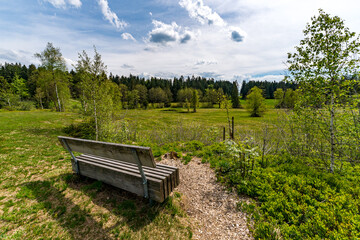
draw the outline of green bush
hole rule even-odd
[[[243,211],[248,212],[255,224],[253,229],[255,239],[357,239],[360,235],[360,168],[356,166],[355,169],[344,164],[342,173],[331,173],[325,172],[321,169],[315,169],[311,164],[311,159],[305,160],[288,155],[276,156],[267,155],[268,163],[266,168],[261,166],[259,162],[255,161],[255,166],[248,175],[241,175],[241,167],[228,152],[226,144],[221,143],[204,147],[201,153],[204,161],[210,162],[211,166],[215,168],[218,180],[226,184],[237,191],[239,195],[247,195],[254,199],[255,203],[241,203],[237,206]]]
[[[35,109],[35,103],[31,101],[21,101],[17,107],[18,110],[26,111],[30,111]]]
[[[72,137],[78,138],[91,139],[95,139],[95,122],[93,121],[84,121],[84,122],[68,125],[70,126],[65,127],[63,131],[67,134]]]

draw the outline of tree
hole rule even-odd
[[[226,95],[223,95],[221,98],[221,103],[220,108],[225,109],[226,111],[228,124],[229,130],[229,136],[231,140],[233,138],[233,134],[231,126],[230,119],[229,110],[232,104],[230,99],[229,101],[228,98]]]
[[[283,108],[285,104],[284,103],[284,90],[281,88],[277,88],[275,92],[274,93],[274,97],[276,100],[276,106],[274,107],[279,108]]]
[[[205,95],[204,100],[210,103],[211,105],[212,108],[214,103],[215,105],[218,101],[217,91],[215,89],[211,88],[207,88],[205,91]]]
[[[2,86],[0,89],[0,100],[3,100],[9,107],[13,107],[14,104],[19,101],[18,96],[13,93],[11,85],[7,81],[3,76],[0,76],[0,86]]]
[[[219,104],[219,108],[221,108],[221,104],[224,98],[224,92],[222,88],[218,88],[217,91],[217,104]]]
[[[257,87],[256,86],[251,89],[249,94],[247,95],[246,106],[247,110],[250,112],[250,116],[253,117],[259,117],[263,115],[266,110],[265,98],[263,96],[263,91]]]
[[[236,81],[234,81],[233,83],[232,94],[231,92],[232,107],[235,108],[239,108],[241,107],[240,103],[239,94],[238,85]]]
[[[16,74],[14,78],[12,83],[11,84],[12,89],[13,87],[13,92],[20,97],[21,101],[30,96],[29,95],[28,90],[24,79],[22,78],[18,78],[20,77]]]
[[[103,62],[100,55],[94,46],[94,57],[92,60],[88,55],[85,50],[84,52],[78,54],[79,58],[77,64],[75,67],[77,72],[80,76],[82,93],[83,107],[87,114],[91,115],[94,121],[95,125],[95,135],[97,141],[104,133],[102,130],[109,121],[112,113],[112,96],[108,96],[112,86],[107,82],[106,71],[106,66]]]
[[[148,92],[147,88],[144,85],[138,84],[135,86],[135,90],[139,91],[138,92],[139,97],[139,101],[140,105],[146,109],[148,105]]]
[[[149,91],[149,99],[151,103],[164,103],[166,102],[168,98],[164,90],[159,87],[155,87],[157,88],[151,88]]]
[[[136,109],[138,106],[140,98],[139,91],[135,89],[133,90],[128,92],[128,107],[131,109]]]
[[[60,48],[55,48],[52,43],[48,43],[44,51],[40,53],[36,53],[35,55],[41,62],[41,66],[51,73],[51,77],[45,80],[50,82],[49,86],[54,88],[56,98],[57,108],[58,111],[64,111],[64,105],[65,101],[69,99],[70,95],[69,92],[68,79],[64,76],[64,72],[66,69],[65,61],[60,51]],[[50,89],[48,92],[52,91]]]
[[[287,108],[292,109],[294,108],[296,103],[298,99],[298,92],[296,89],[294,92],[294,90],[290,88],[286,90],[284,97],[284,106]]]
[[[321,143],[329,147],[330,157],[330,172],[334,172],[335,164],[335,158],[347,152],[340,152],[342,146],[340,137],[341,121],[336,120],[340,115],[346,112],[346,105],[352,106],[350,101],[354,99],[351,93],[355,86],[356,81],[347,79],[346,76],[353,76],[357,72],[359,65],[359,58],[356,56],[359,52],[359,38],[344,25],[344,21],[336,16],[332,17],[320,9],[319,15],[311,18],[311,23],[307,25],[304,31],[305,38],[300,41],[300,45],[295,47],[296,53],[288,53],[289,77],[289,81],[299,84],[300,94],[300,103],[296,113],[300,116],[307,115],[316,126],[312,131],[319,130],[327,141]]]
[[[191,104],[193,108],[193,112],[196,112],[196,109],[199,103],[199,95],[197,90],[195,89],[193,89],[191,101]]]
[[[192,98],[193,90],[194,89],[188,88],[183,88],[185,89],[180,89],[177,94],[177,100],[178,102],[185,103],[186,98],[187,99],[190,100]]]

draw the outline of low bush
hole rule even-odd
[[[332,174],[316,169],[301,159],[291,156],[268,156],[269,165],[264,168],[257,162],[249,175],[243,175],[241,166],[228,155],[226,151],[222,152],[217,149],[221,145],[217,144],[208,148],[209,152],[203,153],[204,158],[209,159],[211,164],[215,169],[219,180],[237,191],[239,195],[248,195],[256,201],[249,204],[244,203],[239,204],[239,208],[249,213],[255,224],[253,230],[256,239],[356,239],[360,233],[360,178],[359,169],[348,168],[339,173]]]
[[[93,121],[85,121],[83,122],[69,125],[62,130],[68,135],[72,137],[78,138],[91,139],[95,139],[95,122]]]

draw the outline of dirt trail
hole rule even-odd
[[[169,159],[163,157],[161,163],[169,165],[180,167],[180,185],[174,190],[182,194],[182,205],[191,219],[193,226],[193,239],[200,239],[210,240],[219,239],[253,239],[248,229],[246,219],[246,214],[236,210],[236,202],[241,201],[246,201],[246,198],[239,198],[236,194],[227,192],[222,185],[217,182],[214,171],[209,166],[209,164],[202,164],[200,159],[194,157],[187,165],[183,165],[179,160]]]

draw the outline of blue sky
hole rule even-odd
[[[281,80],[286,69],[285,61],[288,52],[292,52],[303,36],[302,31],[313,15],[317,14],[319,7],[330,14],[340,16],[351,31],[360,32],[360,19],[358,11],[360,3],[356,0],[236,0],[81,0],[0,0],[0,64],[7,62],[20,62],[27,65],[31,63],[39,64],[33,53],[41,52],[49,41],[59,47],[70,68],[77,60],[78,53],[85,49],[92,57],[94,45],[102,56],[109,73],[124,75],[130,74],[144,76],[171,77],[183,75],[192,75],[239,81],[252,79],[259,80]]]

